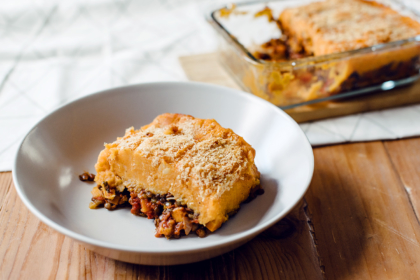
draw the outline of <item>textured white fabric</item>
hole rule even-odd
[[[76,0],[68,1],[52,0],[14,0],[0,2],[0,171],[10,171],[18,144],[30,128],[44,116],[59,106],[82,96],[108,88],[151,81],[180,81],[187,80],[178,62],[178,56],[215,51],[217,42],[211,28],[204,19],[204,13],[209,7],[232,1],[216,0]],[[420,105],[355,115],[346,117],[304,124],[302,126],[312,144],[317,145],[351,141],[401,138],[420,134]]]

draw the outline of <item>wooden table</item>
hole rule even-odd
[[[311,185],[303,201],[285,218],[250,242],[227,254],[203,262],[178,266],[159,267],[135,265],[112,260],[92,252],[70,239],[44,225],[27,210],[18,197],[14,188],[10,172],[0,173],[0,279],[86,279],[198,279],[410,279],[420,279],[420,226],[419,222],[420,208],[420,137],[404,140],[346,144],[315,148],[315,171]],[[214,76],[204,75],[207,82],[236,86],[213,70]]]
[[[309,190],[301,204],[288,216],[250,242],[231,252],[207,261],[188,265],[161,267],[135,265],[112,260],[92,252],[70,239],[44,225],[27,210],[16,194],[10,172],[0,173],[0,279],[50,279],[79,278],[96,279],[108,278],[129,279],[321,279],[325,277],[329,279],[420,279],[420,226],[418,217],[420,210],[420,137],[406,140],[347,144],[315,148],[315,173]]]

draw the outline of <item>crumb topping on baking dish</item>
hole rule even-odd
[[[412,19],[402,15],[388,7],[373,1],[357,0],[328,0],[326,1],[316,2],[303,6],[284,10],[279,18],[283,31],[295,40],[296,47],[304,47],[307,54],[316,56],[357,49],[384,43],[410,38],[420,34],[420,24]]]

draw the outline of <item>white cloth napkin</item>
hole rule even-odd
[[[15,153],[22,138],[35,123],[57,107],[82,96],[112,87],[154,81],[180,81],[187,80],[178,62],[178,56],[215,51],[217,44],[214,33],[203,17],[203,13],[210,5],[215,6],[228,1],[224,0],[134,0],[74,0],[70,1],[50,0],[33,1],[29,0],[15,0],[0,2],[0,32],[1,36],[0,55],[0,171],[11,170]],[[313,145],[321,145],[342,142],[401,138],[420,134],[420,105],[361,114],[340,118],[309,123],[300,125]]]

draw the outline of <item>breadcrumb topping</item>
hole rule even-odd
[[[160,122],[158,118],[149,125],[135,131],[132,127],[126,130],[126,135],[110,145],[119,149],[130,149],[151,160],[154,167],[164,164],[170,164],[181,174],[176,178],[186,183],[190,181],[199,186],[202,198],[212,194],[219,196],[230,189],[236,181],[243,180],[248,168],[254,164],[249,161],[248,155],[252,148],[244,140],[229,129],[222,128],[216,121],[198,119],[184,115],[179,115],[178,119],[171,122]]]
[[[415,21],[407,17],[401,15],[395,11],[387,7],[372,1],[354,0],[326,0],[328,1],[317,2],[301,7],[286,9],[281,16],[280,19],[286,16],[290,20],[285,23],[289,31],[301,37],[308,49],[314,48],[314,55],[320,55],[334,52],[351,50],[414,37],[420,33],[420,25]],[[329,46],[321,49],[316,46],[321,43],[317,40],[322,40],[324,44],[332,44]]]
[[[207,195],[215,190],[218,195],[230,189],[231,183],[240,179],[242,171],[244,171],[246,158],[243,150],[238,146],[238,142],[234,140],[218,139],[211,138],[198,143],[192,147],[184,157],[179,162],[178,167],[182,169],[181,180],[188,181],[190,177],[195,179],[197,184],[203,189],[206,195]],[[212,188],[207,187],[212,186]]]

